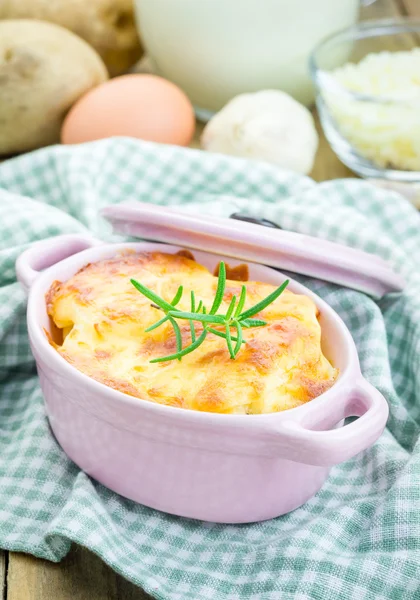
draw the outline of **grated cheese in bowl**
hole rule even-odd
[[[323,100],[338,131],[351,145],[358,154],[380,168],[410,171],[420,171],[420,47],[409,51],[371,53],[365,56],[358,64],[348,63],[327,73],[323,72],[324,84],[321,93]]]

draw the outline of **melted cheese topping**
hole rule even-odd
[[[315,304],[307,297],[286,290],[278,299],[255,317],[266,319],[268,326],[243,330],[246,342],[234,360],[230,359],[225,340],[210,333],[199,348],[178,361],[150,364],[151,359],[176,352],[176,341],[172,326],[167,323],[149,333],[145,333],[146,328],[163,316],[130,282],[130,278],[137,279],[168,301],[172,300],[180,284],[184,285],[183,297],[177,308],[190,311],[190,289],[209,309],[215,295],[217,280],[205,267],[184,255],[155,253],[129,254],[87,265],[67,282],[54,282],[46,297],[48,313],[57,327],[62,330],[64,340],[61,345],[51,342],[60,354],[78,369],[98,381],[130,395],[166,405],[220,413],[270,413],[298,406],[319,395],[333,384],[337,372],[323,355],[321,348],[321,332]],[[262,299],[276,288],[272,285],[256,282],[246,282],[247,292],[246,309]],[[242,283],[234,280],[235,270],[228,270],[228,279],[223,303],[218,312],[225,312],[233,295],[239,296]],[[184,346],[191,344],[189,323],[179,320]],[[202,327],[197,323],[196,329],[198,336]]]

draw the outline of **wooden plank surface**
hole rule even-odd
[[[7,597],[6,579],[7,563],[9,558],[7,553],[0,550],[0,599],[6,599]]]
[[[10,553],[7,562],[5,553],[0,553],[0,581],[4,587],[0,600],[145,600],[149,597],[141,590],[117,575],[98,558],[87,550],[75,546],[66,559],[57,565],[22,554]],[[316,114],[315,118],[320,137],[320,144],[314,168],[311,176],[318,181],[353,176],[351,172],[337,159],[321,131]],[[362,15],[362,19],[370,19],[393,16],[400,14],[410,14],[420,17],[420,0],[377,0],[377,2],[364,9]],[[199,125],[193,147],[199,147],[198,139],[203,125]]]
[[[398,2],[401,13],[407,15],[420,18],[420,0],[399,0]]]
[[[315,109],[313,112],[315,123],[319,136],[319,145],[313,168],[310,177],[319,182],[334,179],[352,177],[356,176],[345,166],[341,163],[331,148],[324,135]]]
[[[7,578],[7,596],[4,600],[146,600],[150,597],[144,592],[118,575],[97,557],[85,549],[74,547],[66,558],[60,564],[55,564],[26,555],[10,553],[10,557]]]

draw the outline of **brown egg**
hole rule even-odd
[[[63,144],[76,144],[116,136],[127,136],[155,142],[185,146],[189,144],[194,134],[195,122],[193,107],[185,94],[174,84],[158,76],[145,74],[130,74],[115,78],[91,90],[79,99],[66,116],[61,131],[61,140]]]

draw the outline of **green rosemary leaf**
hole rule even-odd
[[[248,309],[239,315],[238,319],[243,322],[243,319],[247,319],[258,313],[264,309],[278,298],[288,285],[289,281],[290,280],[286,280],[285,282],[265,298],[252,307]]]
[[[226,340],[230,356],[233,360],[241,348],[242,344],[247,342],[243,339],[243,328],[260,327],[268,324],[264,320],[251,318],[277,299],[288,285],[288,279],[278,288],[265,298],[252,307],[242,312],[245,304],[247,290],[246,286],[242,285],[238,304],[235,310],[236,296],[232,298],[225,315],[216,314],[223,301],[226,284],[226,271],[225,264],[221,261],[216,294],[211,308],[208,313],[201,299],[196,307],[196,299],[194,291],[191,291],[191,312],[180,311],[176,307],[182,297],[184,289],[181,284],[170,304],[144,285],[134,279],[130,280],[133,286],[141,293],[152,302],[152,306],[162,309],[166,314],[159,321],[148,327],[145,331],[150,332],[169,320],[173,327],[176,339],[177,352],[169,356],[153,359],[151,363],[180,359],[187,354],[193,351],[201,345],[209,332]],[[176,319],[188,320],[190,325],[192,343],[187,348],[182,349],[182,334]],[[203,323],[203,331],[197,339],[194,321]],[[225,326],[225,333],[209,326],[211,324]],[[230,328],[234,326],[238,335],[232,336]],[[232,342],[236,343],[234,348]]]
[[[170,311],[174,309],[173,305],[167,302],[159,296],[154,292],[142,284],[133,279],[129,279],[134,287],[150,300],[160,307],[166,311]]]
[[[219,308],[223,300],[226,282],[226,272],[225,263],[221,260],[219,267],[218,281],[216,293],[212,306],[208,314],[215,314]]]
[[[186,355],[192,352],[196,349],[203,343],[205,339],[208,331],[204,329],[200,336],[196,340],[196,341],[189,346],[178,352],[174,354],[163,357],[157,358],[150,361],[152,363],[156,363],[169,361],[181,358]]]
[[[241,325],[239,322],[235,321],[234,324],[233,324],[237,331],[237,337],[236,344],[234,350],[234,356],[235,358],[241,348],[243,341],[243,333]],[[232,339],[233,341],[233,336]]]
[[[210,332],[217,336],[222,337],[220,338],[226,339],[226,333],[219,331],[210,327],[208,328],[208,332]],[[238,338],[233,336],[231,336],[231,340],[236,342]],[[242,343],[246,343],[246,341],[242,339]]]
[[[235,357],[230,331],[230,328],[228,324],[227,323],[225,327],[226,333],[226,339],[229,352],[231,359],[234,359]]]
[[[258,327],[262,326],[267,325],[267,322],[263,320],[257,319],[247,319],[243,320],[240,320],[240,324],[244,327],[249,328],[254,327]]]
[[[243,309],[245,304],[247,289],[245,285],[242,285],[241,292],[238,304],[235,311],[235,318],[239,316]]]
[[[194,323],[191,319],[189,322],[191,331],[191,337],[192,343],[194,343],[196,339],[196,336]]]
[[[150,332],[157,328],[169,319],[169,318],[166,314],[164,317],[154,324],[145,329],[145,332]]]
[[[225,318],[226,321],[228,321],[231,319],[235,306],[236,300],[236,296],[233,296],[229,305]]]
[[[183,351],[182,350],[182,336],[180,328],[178,324],[175,320],[174,318],[169,316],[169,319],[174,329],[176,340],[177,352]],[[180,356],[177,360],[181,360]]]
[[[174,311],[172,310],[167,313],[171,317],[179,319],[184,319],[202,322],[205,323],[215,323],[225,325],[225,317],[218,315],[210,315],[199,313],[195,313],[179,311]]]
[[[181,284],[178,289],[176,294],[171,303],[174,308],[179,302],[183,294],[183,287]]]

